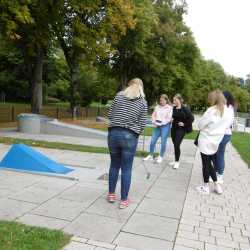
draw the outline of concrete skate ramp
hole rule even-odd
[[[43,123],[42,121],[41,126],[41,133],[44,134],[62,135],[67,136],[79,137],[88,138],[100,139],[104,139],[106,140],[108,132],[98,130],[75,125],[73,125],[57,121],[58,120],[54,120],[52,121],[47,121]]]

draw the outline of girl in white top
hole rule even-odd
[[[159,138],[161,137],[161,148],[159,157],[156,160],[157,163],[161,163],[166,150],[167,139],[170,131],[172,116],[173,109],[167,96],[167,95],[163,94],[162,96],[161,94],[159,101],[159,105],[156,106],[152,115],[152,122],[155,127],[153,133],[150,145],[150,154],[145,158],[144,159],[145,161],[149,160],[153,160],[153,156],[155,149],[156,144]]]
[[[212,91],[208,97],[208,101],[211,105],[204,114],[199,121],[198,126],[200,132],[198,140],[198,147],[200,151],[202,160],[202,168],[204,183],[204,185],[197,187],[197,191],[204,193],[209,194],[209,188],[208,184],[209,180],[210,175],[215,185],[215,192],[221,194],[223,191],[221,187],[217,182],[217,178],[216,173],[214,166],[217,151],[220,143],[226,131],[226,129],[230,127],[231,121],[231,110],[225,105],[226,103],[225,97],[221,91]]]

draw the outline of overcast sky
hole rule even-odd
[[[185,18],[186,23],[192,30],[197,43],[203,55],[207,59],[212,59],[220,63],[228,74],[245,78],[247,74],[250,74],[250,0],[186,0],[188,4],[188,14]]]

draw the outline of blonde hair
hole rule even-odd
[[[182,96],[180,96],[182,95],[178,93],[173,97],[179,100],[182,105],[184,102],[184,100]]]
[[[124,91],[124,96],[128,98],[129,99],[133,99],[137,98],[142,97],[144,98],[145,96],[143,88],[143,84],[142,80],[138,78],[134,78],[128,82],[128,86]]]
[[[218,90],[216,90],[211,92],[210,92],[208,96],[208,102],[212,105],[210,106],[215,106],[219,112],[219,115],[222,116],[223,116],[224,111],[224,107],[226,104],[226,100],[222,92]]]
[[[162,94],[161,96],[160,94],[159,100],[159,104],[160,102],[161,97],[162,98],[166,100],[167,104],[171,104],[171,103],[167,95],[166,94]]]

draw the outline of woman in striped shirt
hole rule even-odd
[[[131,174],[133,162],[136,151],[139,136],[146,125],[147,117],[147,104],[143,89],[143,83],[141,79],[135,78],[130,81],[127,88],[116,95],[110,108],[108,114],[109,121],[108,144],[111,160],[109,175],[109,192],[107,199],[110,203],[115,202],[116,198],[115,191],[119,173],[120,168],[121,170],[121,197],[120,208],[122,209],[128,207],[129,203],[128,197],[131,181]]]

